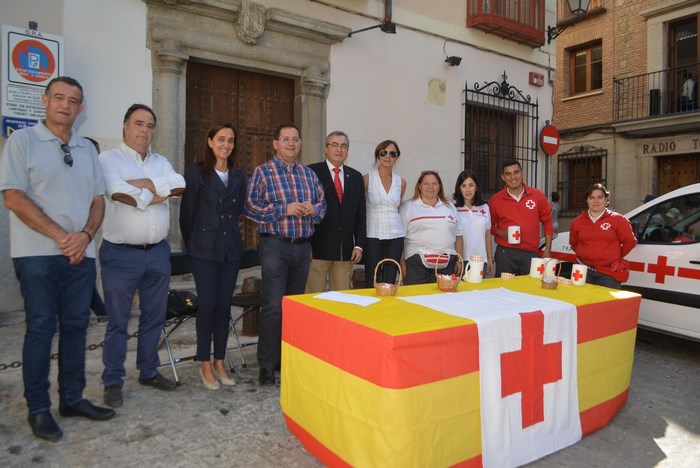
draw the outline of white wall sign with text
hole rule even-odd
[[[63,38],[43,32],[7,25],[2,25],[2,110],[3,122],[22,121],[37,121],[45,116],[41,96],[50,80],[62,74],[63,66]],[[15,128],[7,128],[3,125],[2,132],[5,137]]]

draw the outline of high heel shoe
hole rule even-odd
[[[212,371],[216,379],[217,377],[218,381],[220,381],[222,385],[228,386],[232,386],[236,385],[236,384],[235,380],[228,375],[228,373],[224,372],[223,374],[217,373],[216,369],[212,368]]]
[[[199,371],[204,387],[209,390],[219,390],[220,387],[218,379],[217,381],[216,379],[213,383],[206,380],[202,372],[201,368],[200,369]]]

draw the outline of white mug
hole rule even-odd
[[[586,265],[578,264],[574,264],[572,268],[571,281],[572,284],[578,286],[582,286],[586,284],[586,280],[587,272],[588,267]]]
[[[547,258],[543,258],[544,264],[544,272],[543,276],[546,278],[557,278],[557,268],[559,263],[558,259]]]
[[[536,279],[542,279],[544,274],[545,266],[545,260],[547,259],[541,258],[532,258],[531,263],[529,276]]]
[[[485,262],[480,262],[468,261],[465,274],[463,278],[468,282],[473,283],[481,283],[483,280],[484,268]]]
[[[514,226],[516,225],[512,226],[508,226],[507,231],[507,236],[509,245],[510,244],[520,244],[521,240],[521,235],[520,226]]]

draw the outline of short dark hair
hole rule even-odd
[[[62,82],[66,84],[71,86],[76,87],[80,90],[80,103],[84,102],[83,101],[83,88],[81,84],[75,79],[67,76],[60,76],[51,80],[48,84],[45,89],[45,93],[44,93],[47,97],[50,96],[50,90],[54,84],[58,82]]]
[[[596,190],[601,190],[605,196],[605,198],[609,198],[610,194],[610,192],[608,191],[603,183],[595,183],[586,191],[584,200],[587,200],[588,197],[591,196],[592,192]]]
[[[517,165],[522,171],[522,167],[519,161],[515,159],[510,159],[503,162],[501,167],[502,171],[502,174],[505,170],[505,168],[510,166]]]
[[[291,123],[286,123],[279,126],[274,130],[274,134],[273,138],[274,140],[278,140],[280,136],[282,130],[286,128],[292,128],[296,130],[300,137],[301,137],[301,133],[299,129],[295,124]]]
[[[477,189],[474,196],[473,206],[479,206],[484,204],[479,188],[479,182],[474,172],[468,169],[461,172],[458,176],[456,182],[454,191],[453,198],[456,207],[461,207],[465,206],[465,201],[460,188],[461,184],[468,178],[472,179],[476,185]]]
[[[375,149],[374,156],[375,154],[375,162],[379,160],[380,156],[380,151],[384,150],[390,145],[394,145],[396,149],[397,154],[400,158],[401,152],[397,143],[393,140],[385,140],[381,142],[380,142]]]
[[[124,118],[123,123],[126,123],[134,112],[138,110],[144,110],[150,113],[153,117],[154,121],[154,126],[157,122],[157,118],[152,108],[144,104],[135,103],[130,106],[126,112]]]

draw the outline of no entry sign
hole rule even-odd
[[[540,137],[540,143],[543,150],[546,154],[551,155],[556,154],[559,148],[560,144],[560,137],[558,132],[556,128],[552,125],[547,125],[541,130]]]

